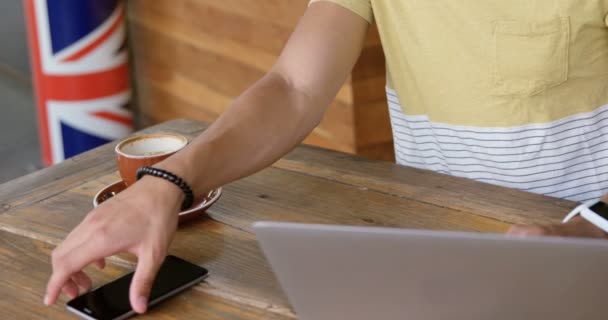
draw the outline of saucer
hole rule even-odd
[[[179,212],[179,223],[189,220],[202,214],[214,203],[218,200],[222,193],[222,189],[221,187],[208,192],[204,197],[197,199],[189,209]],[[93,206],[96,207],[106,200],[126,189],[126,186],[122,180],[119,180],[104,187],[93,197]]]

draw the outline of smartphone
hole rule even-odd
[[[129,289],[133,275],[133,272],[76,298],[68,302],[66,306],[68,310],[75,313],[84,319],[103,320],[116,320],[125,319],[135,314],[131,307],[129,299]],[[206,269],[177,257],[171,255],[166,257],[157,275],[152,288],[148,302],[149,307],[154,305],[198,283],[207,277],[208,273]]]

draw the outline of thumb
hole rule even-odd
[[[150,292],[157,273],[163,261],[164,255],[158,255],[152,254],[153,250],[143,250],[139,257],[136,269],[130,287],[130,300],[132,308],[138,313],[142,313],[146,312]]]

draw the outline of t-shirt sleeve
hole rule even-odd
[[[371,4],[371,0],[310,0],[309,5],[316,2],[325,1],[334,3],[343,7],[353,12],[362,17],[371,24],[373,21],[373,12]]]

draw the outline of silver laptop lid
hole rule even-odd
[[[608,241],[555,238],[514,238],[491,234],[445,232],[368,227],[356,227],[266,222],[256,222],[253,227],[263,251],[295,311],[301,320],[348,319],[429,319],[498,319],[551,319],[556,320],[567,319],[608,320]]]

